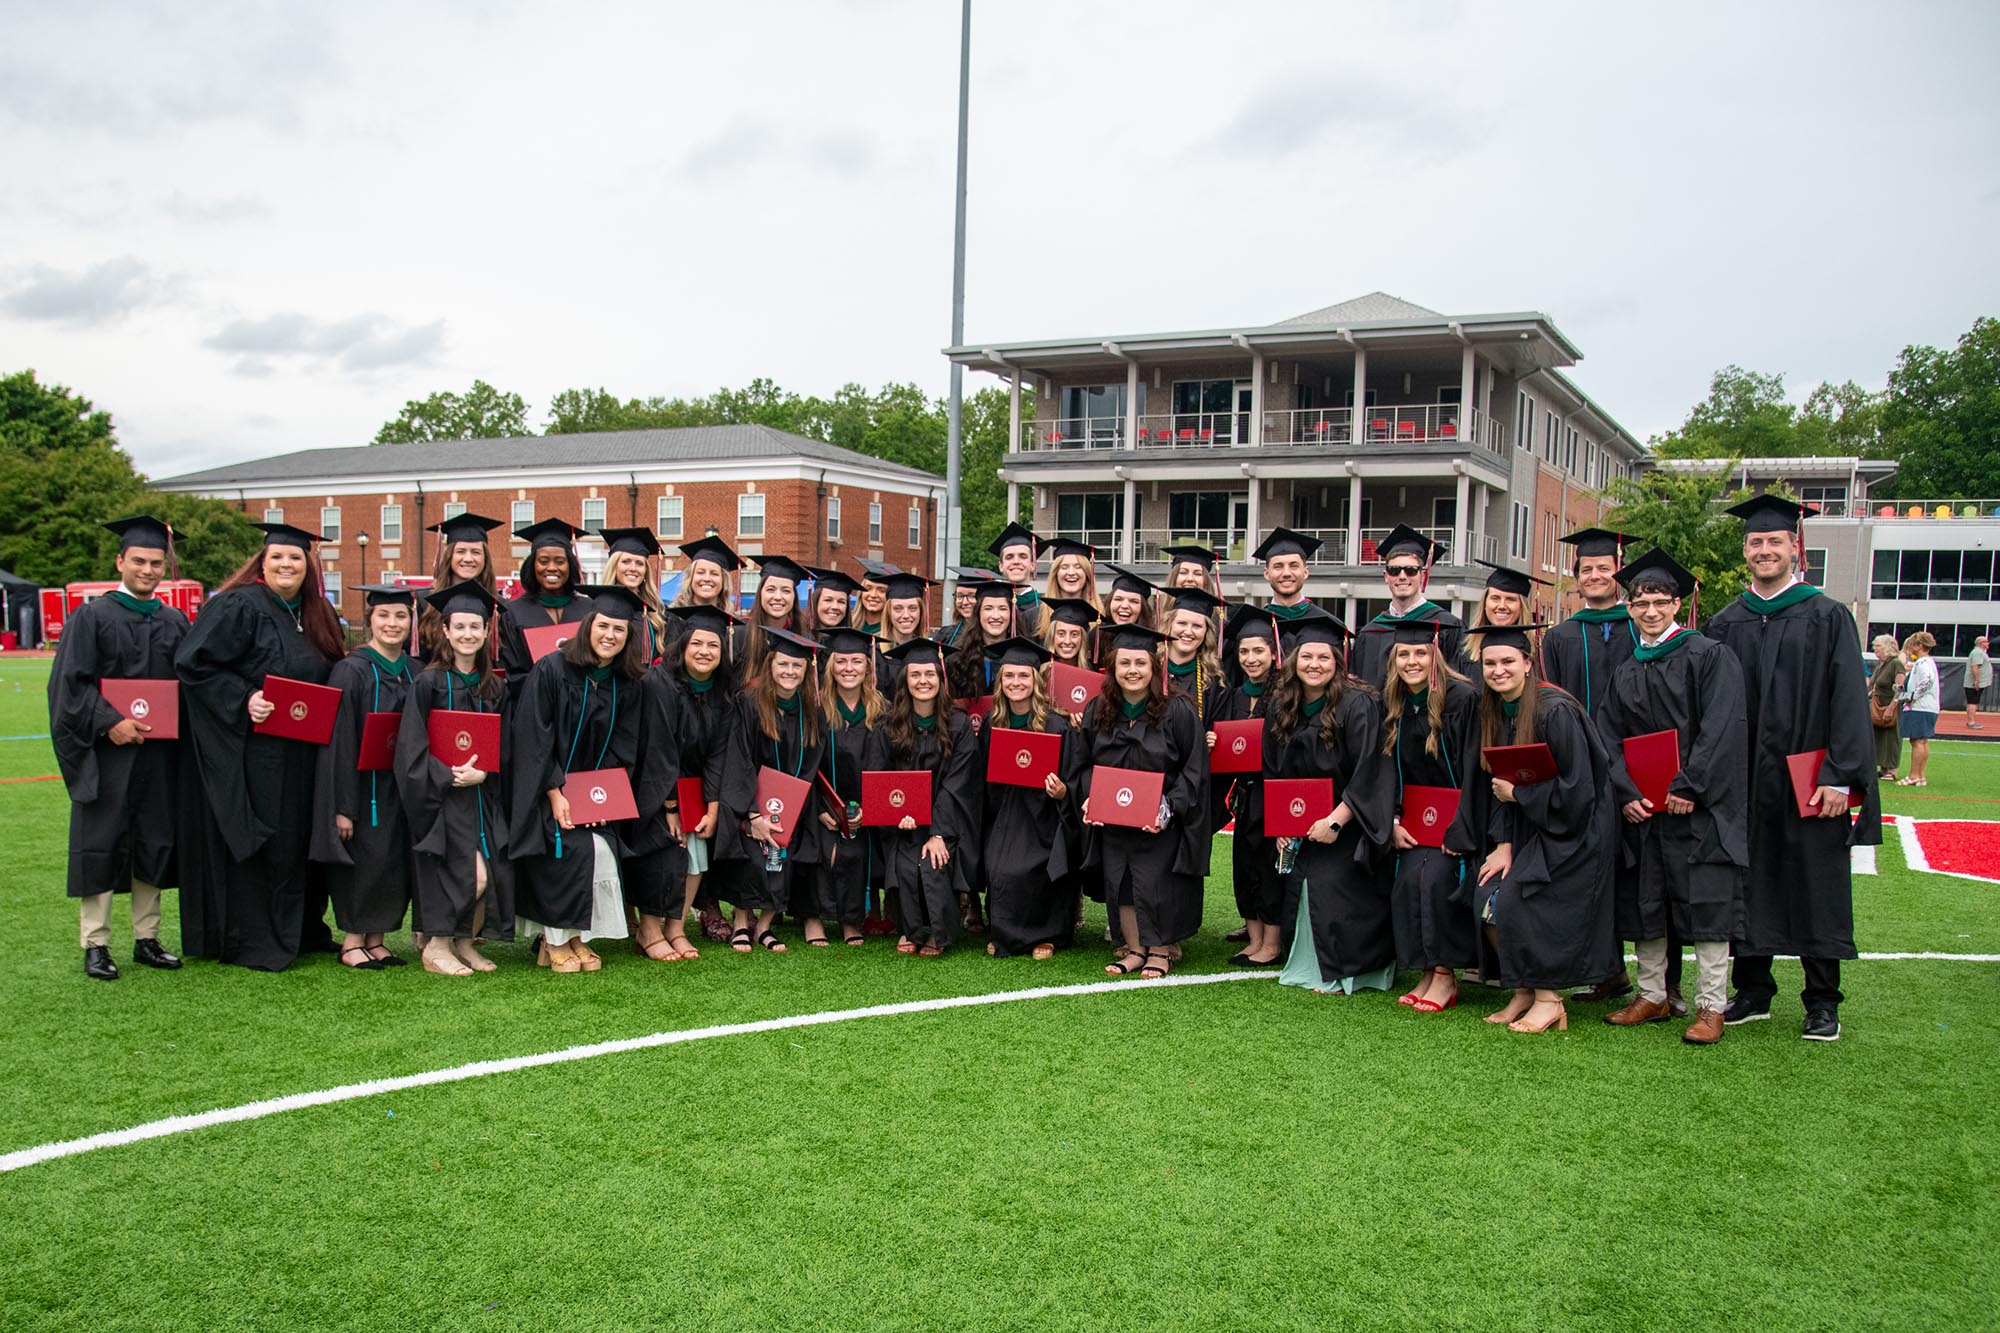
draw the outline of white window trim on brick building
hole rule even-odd
[[[664,541],[671,539],[678,541],[684,536],[684,498],[679,496],[660,496],[656,504],[656,534]]]
[[[766,531],[766,497],[760,493],[742,493],[737,496],[737,534],[739,538],[762,539]]]
[[[320,511],[320,534],[327,543],[338,543],[341,539],[342,514],[340,506],[323,506]]]
[[[402,527],[402,505],[393,503],[380,506],[379,525],[379,540],[384,543],[399,543],[403,540]]]

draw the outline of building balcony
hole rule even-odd
[[[1249,552],[1254,548],[1253,534],[1234,529],[1144,528],[1133,531],[1131,564],[1167,563],[1164,547],[1195,544],[1222,552],[1228,564],[1255,563]],[[1361,528],[1357,559],[1349,559],[1349,531],[1343,528],[1294,529],[1322,542],[1308,563],[1317,572],[1367,570],[1380,566],[1379,545],[1394,527]],[[1086,543],[1098,548],[1100,561],[1118,561],[1122,537],[1118,530],[1105,528],[1056,529],[1053,536]],[[1455,559],[1455,531],[1449,527],[1421,527],[1414,529],[1441,546],[1435,564],[1439,566],[1467,566],[1471,561]],[[1497,537],[1467,533],[1467,544],[1472,556],[1498,562]]]
[[[1267,410],[1254,416],[1248,411],[1213,411],[1139,415],[1130,423],[1123,417],[1062,418],[1022,423],[1016,443],[1017,453],[1048,455],[1082,451],[1148,451],[1158,456],[1236,448],[1288,449],[1345,446],[1463,446],[1467,442],[1504,457],[1507,446],[1506,427],[1475,408],[1466,413],[1457,403],[1368,407],[1358,419],[1350,408]],[[1133,433],[1133,450],[1125,450],[1128,423]]]
[[[1983,518],[2000,518],[2000,500],[1956,500],[1902,500],[1878,503],[1868,516],[1882,520],[1936,521]],[[1845,513],[1845,506],[1834,507],[1822,505],[1822,517],[1833,517]]]

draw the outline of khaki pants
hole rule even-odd
[[[134,939],[157,938],[161,921],[161,890],[155,886],[134,878],[131,890],[131,917]],[[81,898],[81,941],[84,948],[109,946],[113,899],[117,895],[107,892]]]
[[[1730,945],[1726,942],[1694,942],[1697,966],[1696,1009],[1726,1009]],[[1637,986],[1642,999],[1659,1002],[1665,999],[1665,980],[1668,957],[1668,944],[1665,938],[1637,942],[1635,948],[1637,960]]]

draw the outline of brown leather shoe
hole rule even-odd
[[[1689,1012],[1689,1007],[1678,986],[1668,986],[1666,990],[1666,1000],[1672,1015],[1677,1018],[1686,1017]]]
[[[1691,1044],[1715,1044],[1721,1040],[1724,1032],[1724,1019],[1721,1011],[1704,1008],[1699,1010],[1696,1020],[1682,1033],[1682,1041]]]
[[[1628,973],[1621,972],[1574,994],[1569,998],[1580,1003],[1600,1003],[1619,998],[1632,992],[1633,987]]]
[[[1604,1021],[1610,1025],[1629,1026],[1665,1021],[1670,1017],[1670,1009],[1665,1000],[1653,1001],[1640,998],[1617,1011],[1604,1016]]]

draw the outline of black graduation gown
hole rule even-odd
[[[1272,718],[1266,717],[1263,739],[1264,778],[1332,778],[1336,804],[1347,802],[1352,817],[1331,844],[1300,838],[1292,872],[1281,877],[1282,897],[1277,919],[1285,958],[1292,956],[1302,894],[1305,898],[1320,975],[1330,981],[1380,970],[1395,959],[1387,874],[1376,871],[1376,851],[1388,841],[1394,786],[1381,775],[1381,706],[1378,697],[1349,681],[1336,705],[1335,739],[1330,749],[1322,739],[1319,717],[1303,718],[1289,736],[1279,739]]]
[[[1276,867],[1274,841],[1264,835],[1261,778],[1258,773],[1227,773],[1211,775],[1211,787],[1222,792],[1214,801],[1222,807],[1216,827],[1231,817],[1235,822],[1231,851],[1234,898],[1239,915],[1244,919],[1274,924],[1281,916],[1283,889]],[[1215,721],[1240,721],[1262,716],[1267,694],[1251,695],[1241,685],[1227,693]]]
[[[688,856],[684,844],[673,835],[665,816],[665,804],[677,800],[677,783],[681,775],[681,748],[676,734],[681,692],[678,679],[666,664],[654,664],[640,682],[638,757],[632,775],[637,816],[620,830],[626,854],[621,860],[621,876],[627,904],[646,916],[679,918],[684,914]],[[701,819],[698,810],[688,820],[689,826]]]
[[[535,663],[525,637],[526,629],[581,622],[589,615],[591,600],[579,593],[558,609],[544,608],[533,595],[503,599],[499,604],[498,631],[499,644],[496,665],[505,675],[509,701],[517,700],[526,687],[528,678]]]
[[[1208,770],[1204,735],[1188,697],[1170,693],[1160,724],[1149,725],[1144,717],[1117,719],[1109,735],[1099,732],[1096,722],[1107,702],[1102,696],[1089,702],[1080,731],[1084,763],[1077,796],[1080,811],[1087,799],[1096,767],[1114,767],[1166,774],[1163,793],[1171,822],[1157,834],[1118,825],[1084,826],[1084,863],[1100,872],[1108,908],[1135,907],[1141,949],[1161,949],[1193,936],[1201,925],[1203,880],[1208,862]]]
[[[326,682],[342,691],[340,712],[331,741],[316,756],[313,815],[309,852],[311,859],[326,866],[325,876],[339,930],[357,934],[386,933],[400,929],[411,898],[408,829],[392,770],[361,772],[356,768],[365,717],[372,712],[402,712],[415,666],[405,657],[401,673],[384,673],[363,650],[357,649],[332,667]],[[355,825],[351,839],[342,841],[333,826],[337,815],[344,815]]]
[[[1364,681],[1378,692],[1385,689],[1392,659],[1396,627],[1401,623],[1436,623],[1443,627],[1438,632],[1438,645],[1445,662],[1459,661],[1465,630],[1459,618],[1435,603],[1426,601],[1403,620],[1390,619],[1385,611],[1357,630],[1348,673]]]
[[[795,885],[799,899],[793,906],[794,915],[859,930],[867,918],[867,887],[880,879],[875,830],[858,826],[863,770],[885,768],[882,740],[876,727],[842,721],[833,724],[822,747],[819,774],[833,789],[845,812],[851,814],[850,837],[824,827],[817,812],[833,812],[822,790],[810,830],[819,848],[819,859],[813,875]]]
[[[892,898],[901,935],[917,943],[948,947],[957,940],[962,925],[956,895],[969,889],[964,873],[979,827],[981,746],[968,716],[953,708],[945,720],[950,747],[949,755],[942,754],[936,729],[913,728],[913,746],[906,752],[895,749],[884,732],[882,740],[882,767],[894,771],[928,771],[932,773],[932,819],[908,832],[889,826],[878,831],[885,886]],[[951,855],[943,868],[933,867],[920,851],[932,835],[942,839]]]
[[[304,929],[313,784],[319,746],[253,732],[245,704],[269,674],[323,684],[331,665],[319,654],[275,594],[259,584],[219,592],[208,600],[177,653],[176,668],[181,684],[182,732],[191,739],[200,784],[188,784],[196,811],[184,828],[188,840],[181,847],[183,952],[261,970],[280,971],[297,958]]]
[[[101,679],[173,679],[175,654],[190,627],[182,612],[162,603],[150,614],[130,610],[106,595],[79,608],[67,621],[53,661],[47,687],[52,743],[71,802],[66,893],[73,898],[128,891],[134,878],[162,888],[178,883],[176,856],[180,793],[185,780],[187,748],[182,742],[156,739],[119,747],[103,738],[123,717],[96,688]]]
[[[794,822],[794,833],[777,869],[766,869],[766,848],[749,837],[747,823],[753,811],[758,770],[767,766],[810,782],[820,766],[826,728],[820,728],[820,740],[805,744],[799,711],[776,711],[777,738],[764,734],[751,697],[746,693],[734,699],[734,717],[724,769],[713,864],[724,873],[716,886],[719,897],[737,907],[757,911],[785,912],[791,901],[795,874],[811,875],[821,858],[818,817],[821,807],[815,794]]]
[[[1627,615],[1609,622],[1588,622],[1570,616],[1544,633],[1541,645],[1543,679],[1565,690],[1582,702],[1593,718],[1599,714],[1612,672],[1631,659],[1636,645],[1636,632]]]
[[[1042,788],[986,781],[994,735],[1009,727],[1011,715],[1004,707],[977,731],[968,777],[975,785],[972,808],[977,811],[980,835],[966,838],[962,850],[964,884],[985,889],[988,933],[996,957],[1030,953],[1036,944],[1049,942],[1065,948],[1073,941],[1080,866],[1081,827],[1078,817],[1083,750],[1081,733],[1059,709],[1049,711],[1044,731],[1061,736],[1056,773],[1068,790],[1063,799],[1050,798]]]
[[[1479,959],[1476,927],[1470,907],[1477,866],[1441,848],[1422,846],[1394,853],[1391,906],[1399,969],[1473,968]],[[1477,769],[1479,760],[1478,688],[1458,680],[1447,680],[1440,753],[1434,757],[1425,750],[1430,728],[1428,711],[1408,700],[1391,762],[1398,811],[1403,808],[1403,787],[1424,786],[1461,790],[1469,769]]]
[[[453,786],[449,767],[429,752],[429,718],[434,711],[503,713],[504,689],[487,699],[474,693],[443,666],[434,666],[418,674],[406,698],[397,746],[396,778],[413,851],[414,928],[427,934],[465,939],[473,937],[477,903],[476,857],[485,857],[488,876],[485,910],[479,933],[490,939],[512,939],[515,926],[514,873],[508,854],[508,812],[501,778],[515,759],[503,719],[499,773],[470,788]]]
[[[1785,955],[1832,959],[1855,959],[1849,846],[1881,842],[1880,801],[1859,636],[1847,608],[1822,594],[1765,616],[1738,599],[1706,623],[1704,632],[1734,652],[1742,665],[1749,736],[1749,867],[1743,935],[1735,951],[1748,956]],[[1799,818],[1791,791],[1786,755],[1826,749],[1821,782],[1864,793],[1853,819]]]
[[[1177,677],[1169,674],[1169,689],[1184,696],[1195,706],[1198,724],[1203,734],[1203,754],[1206,755],[1206,733],[1220,717],[1232,691],[1229,682],[1220,673],[1208,674],[1204,668],[1202,689],[1196,694],[1193,674]],[[1228,818],[1222,804],[1227,794],[1228,783],[1211,781],[1202,814],[1206,822],[1205,831],[1212,847],[1213,834]],[[1209,864],[1205,861],[1203,865],[1204,876],[1208,872]]]
[[[1614,796],[1621,805],[1640,796],[1624,765],[1623,740],[1666,730],[1676,731],[1682,768],[1669,792],[1696,802],[1687,816],[1658,811],[1639,825],[1617,819],[1621,846],[1616,878],[1616,927],[1621,940],[1675,939],[1693,942],[1734,940],[1741,933],[1743,884],[1748,864],[1747,798],[1748,750],[1741,668],[1731,652],[1696,631],[1684,630],[1673,640],[1683,644],[1661,659],[1627,661],[1610,675],[1597,721],[1612,768]]]
[[[560,829],[550,810],[546,792],[562,787],[568,774],[616,767],[631,771],[638,752],[641,683],[622,679],[614,672],[601,682],[590,681],[587,670],[554,653],[535,665],[506,723],[509,733],[507,753],[515,768],[508,786],[510,851],[516,862],[518,915],[545,926],[568,930],[586,929],[591,923],[595,869],[592,833],[604,834],[615,856],[623,850],[618,827]]]
[[[1515,802],[1503,804],[1492,795],[1490,774],[1476,764],[1468,766],[1458,816],[1447,836],[1447,846],[1466,853],[1475,922],[1497,926],[1497,952],[1480,930],[1481,973],[1508,988],[1560,989],[1593,983],[1614,974],[1621,964],[1615,929],[1611,868],[1617,851],[1616,812],[1609,757],[1581,702],[1558,689],[1544,686],[1538,700],[1536,739],[1549,745],[1559,774],[1547,782],[1515,787]],[[1479,863],[1502,841],[1512,843],[1512,866],[1508,874],[1478,886]]]

